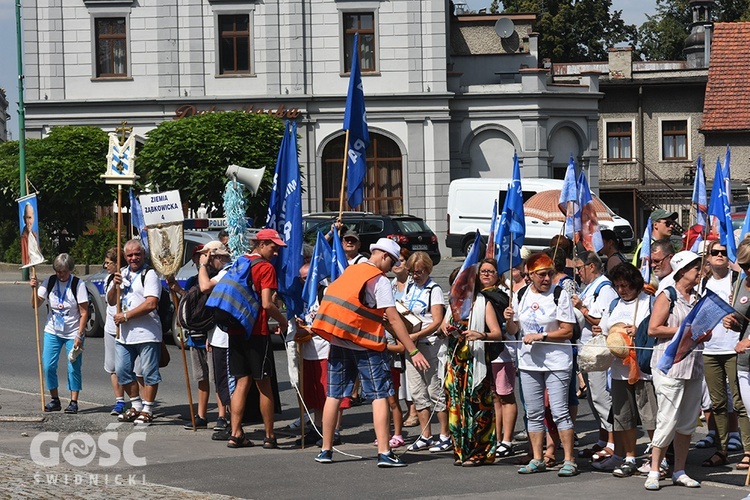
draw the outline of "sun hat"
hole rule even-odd
[[[694,262],[700,259],[700,257],[697,253],[690,251],[681,251],[672,256],[670,263],[673,272],[672,273],[673,276],[678,272]]]
[[[616,323],[610,327],[608,336],[606,337],[607,341],[607,345],[613,355],[621,359],[628,357],[630,344],[629,341],[629,335],[625,332],[625,323]]]
[[[373,252],[375,250],[380,250],[390,255],[394,260],[394,262],[398,262],[401,248],[395,241],[388,238],[379,238],[377,242],[370,245],[370,252]]]
[[[255,241],[270,241],[282,247],[288,246],[281,238],[279,234],[276,230],[270,228],[266,228],[259,231],[258,232],[253,239]]]
[[[195,255],[199,254],[203,248],[204,246],[203,244],[199,244],[195,246],[192,252],[192,257],[195,257]]]
[[[225,246],[219,241],[209,241],[211,242],[204,244],[200,250],[200,254],[208,254],[214,256],[230,256],[230,253],[227,251]]]

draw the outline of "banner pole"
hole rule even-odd
[[[121,254],[122,256],[122,240],[121,236],[122,230],[122,185],[118,183],[118,191],[117,206],[118,210],[117,235],[117,273],[122,269]],[[122,312],[121,307],[121,302],[120,287],[116,287],[116,313],[118,314]],[[120,325],[116,324],[116,338],[120,339]]]
[[[302,395],[304,392],[304,361],[302,353],[301,343],[295,341],[298,360],[299,360],[298,369],[299,376],[298,377],[299,381],[298,385],[300,390],[298,394],[299,413],[301,437],[301,448],[305,450],[305,413]]]
[[[44,386],[44,382],[42,364],[41,348],[39,326],[38,306],[37,295],[37,289],[36,287],[32,289],[34,307],[35,325],[35,334],[37,351],[39,378],[41,402],[41,408],[44,412],[45,405]],[[36,270],[35,266],[32,266],[31,271],[32,278],[36,280]]]
[[[345,135],[344,154],[342,170],[342,178],[340,192],[340,206],[339,215],[338,219],[341,220],[344,207],[344,191],[346,179],[346,172],[348,156],[349,130],[347,130]]]
[[[193,409],[193,403],[188,370],[185,349],[185,340],[183,335],[184,331],[177,321],[177,325],[179,332],[179,336],[181,352],[183,363],[188,399],[190,415],[193,431],[197,431],[195,416]],[[171,291],[172,300],[174,305],[175,315],[179,308],[179,302],[175,292]]]

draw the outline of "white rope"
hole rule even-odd
[[[588,344],[583,343],[571,343],[567,344],[559,342],[545,341],[534,341],[532,345],[540,344],[549,345],[555,345],[559,346],[563,345],[567,345],[580,347]],[[625,348],[633,350],[655,350],[656,346],[652,347],[648,347],[628,346],[622,345],[624,346],[617,346],[617,348]],[[523,343],[523,340],[505,340],[503,341],[484,341],[487,342],[493,342],[516,343]],[[589,346],[589,348],[595,347],[593,348],[609,349],[609,346]],[[696,349],[690,352],[703,352],[703,350]]]

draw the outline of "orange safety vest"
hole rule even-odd
[[[360,300],[360,295],[367,281],[383,274],[377,267],[367,263],[361,263],[347,267],[343,274],[329,286],[324,296],[312,325],[312,330],[319,335],[329,341],[333,336],[350,341],[362,347],[376,351],[382,351],[386,349],[385,330],[383,320],[384,308],[371,308],[364,305]]]

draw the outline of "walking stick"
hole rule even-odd
[[[296,346],[295,347],[299,362],[298,367],[299,378],[298,382],[298,386],[300,390],[298,394],[299,413],[300,417],[301,443],[301,448],[305,449],[305,413],[302,395],[304,390],[304,370],[301,345],[299,342],[295,342]]]
[[[193,409],[193,403],[188,371],[182,327],[177,323],[182,357],[188,398],[189,409],[193,431],[197,431],[195,416]],[[179,303],[175,292],[171,290],[171,295],[174,306],[175,313],[178,311]]]
[[[35,321],[35,332],[37,352],[40,388],[41,404],[42,411],[44,411],[45,404],[44,387],[44,383],[42,365],[41,349],[39,328],[38,305],[36,287],[32,289]],[[36,271],[35,266],[32,266],[32,278],[36,280]]]

